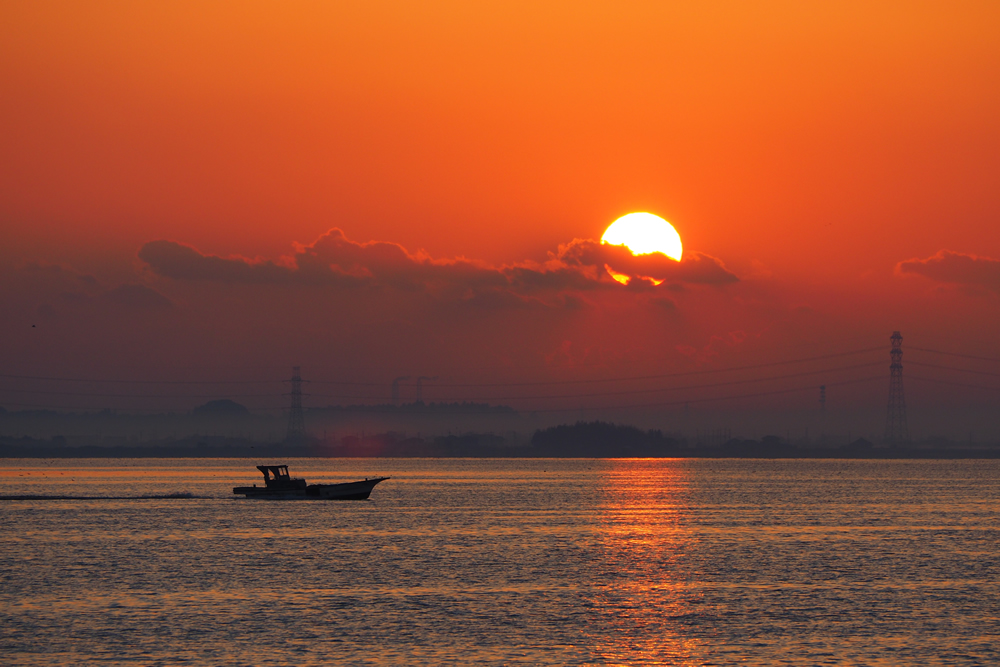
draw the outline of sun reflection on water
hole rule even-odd
[[[700,595],[680,574],[676,564],[696,538],[685,525],[686,495],[690,473],[682,461],[637,459],[611,461],[600,488],[600,521],[602,556],[595,579],[598,583],[593,596],[595,616],[603,626],[593,633],[594,653],[610,664],[624,664],[668,662],[675,665],[702,664],[703,642],[687,636],[685,623],[700,602]]]

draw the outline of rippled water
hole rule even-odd
[[[0,460],[0,496],[100,496],[104,499],[0,500],[0,663],[43,665],[88,663],[267,665],[450,663],[475,664],[998,664],[1000,461],[540,460],[309,460],[288,460],[293,472],[316,482],[391,474],[367,502],[282,502],[235,499],[230,487],[256,481],[255,460]],[[126,498],[189,493],[191,498]]]

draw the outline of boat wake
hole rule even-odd
[[[212,496],[200,496],[187,492],[175,492],[164,494],[152,494],[132,496],[95,496],[27,494],[15,495],[0,495],[0,501],[40,501],[79,500],[153,500],[176,499],[180,500],[191,499],[208,499]]]

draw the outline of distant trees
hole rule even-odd
[[[399,457],[472,457],[511,456],[517,454],[500,435],[470,433],[462,435],[439,436],[432,439],[410,437],[394,432],[389,432],[361,437],[350,435],[341,438],[339,442],[320,446],[325,454],[331,456],[357,457],[362,456]]]
[[[219,399],[210,401],[193,409],[193,414],[199,416],[249,416],[250,412],[245,406],[229,399]]]
[[[676,455],[674,451],[678,446],[678,441],[665,435],[659,430],[643,431],[635,427],[597,421],[592,422],[578,422],[572,425],[562,425],[535,432],[531,440],[533,455],[539,456],[564,457],[659,457]]]
[[[437,457],[580,457],[584,458],[631,457],[655,457],[676,456],[679,442],[657,430],[643,431],[635,427],[597,421],[558,426],[534,432],[530,447],[516,447],[499,435],[470,433],[437,437],[430,439],[407,437],[392,432],[367,436],[363,440],[355,436],[347,436],[326,448],[327,454],[333,456],[378,456],[401,457],[414,456]]]

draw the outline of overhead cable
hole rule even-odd
[[[705,369],[672,373],[650,375],[553,381],[538,381],[491,383],[435,383],[434,387],[505,387],[528,386],[547,386],[646,380],[740,371],[817,361],[883,350],[885,347],[879,346],[823,355],[780,361],[716,369]],[[288,382],[288,380],[136,380],[21,375],[13,374],[0,374],[0,378],[27,380],[72,382],[97,384],[186,385],[227,385],[276,384]],[[388,382],[360,382],[337,380],[302,380],[316,384],[330,384],[354,386],[385,386]],[[410,384],[402,384],[399,386],[417,386]]]
[[[941,365],[919,362],[908,360],[905,364],[915,366],[947,370],[996,377],[1000,377],[1000,372],[994,372],[971,369],[967,369]]]
[[[915,376],[911,374],[906,378],[909,380],[914,380],[926,382],[971,388],[993,391],[1000,391],[1000,387],[989,386],[958,382]]]
[[[135,380],[113,379],[77,378],[0,374],[0,378],[28,380],[69,382],[100,384],[134,384],[153,385],[157,384],[166,385],[223,385],[246,384],[275,384],[287,382],[289,380],[221,380],[217,381],[199,380]]]
[[[1000,359],[952,352],[910,346],[906,346],[908,350],[920,351],[935,354],[944,355],[963,358],[982,361],[987,361],[996,363],[1000,363]]]
[[[542,413],[584,411],[631,409],[677,406],[693,403],[711,402],[777,395],[805,391],[813,391],[817,388],[813,385],[809,385],[786,389],[732,395],[717,397],[710,397],[641,404],[629,404],[617,406],[580,407],[572,408],[527,410],[522,412],[531,413],[535,412]],[[827,387],[848,385],[884,379],[883,375],[836,382],[825,383]]]
[[[688,390],[757,383],[852,370],[880,365],[881,361],[787,374],[693,385],[660,387],[641,389],[553,395],[463,396],[437,397],[437,401],[463,401],[563,399],[642,394]],[[144,399],[169,398],[188,398],[192,399],[219,398],[219,395],[151,395],[111,394],[53,391],[48,390],[1,390],[22,394],[60,395],[67,396],[89,396],[103,398],[140,398]],[[358,400],[371,399],[384,399],[384,396],[364,396],[314,393],[309,395],[317,397]],[[248,394],[246,395],[230,395],[226,398],[273,398],[274,394]]]
[[[814,384],[786,389],[730,395],[718,397],[708,397],[638,404],[594,406],[579,406],[568,408],[523,409],[515,412],[526,413],[549,413],[583,411],[616,410],[674,406],[687,404],[741,399],[784,394],[802,391],[815,391]],[[146,408],[84,408],[77,406],[61,406],[4,402],[5,405],[41,409],[52,409],[73,410],[85,412],[149,412]],[[884,379],[883,375],[826,383],[827,387],[839,386]],[[397,408],[390,406],[371,406],[349,406],[341,410],[349,411],[350,407],[364,407],[363,412],[403,412]],[[487,407],[480,411],[457,407],[454,411],[467,414],[480,412],[504,416],[504,413],[497,413],[494,407]],[[251,412],[281,412],[287,408],[264,408],[250,409]],[[443,412],[448,412],[447,408],[436,408]],[[171,416],[171,413],[151,413]],[[313,408],[313,410],[322,410],[325,408]],[[182,409],[175,412],[186,412]]]
[[[608,391],[572,394],[513,396],[440,397],[436,400],[444,401],[467,400],[527,400],[585,398],[604,396],[644,394],[672,391],[677,391],[747,384],[779,380],[872,367],[882,365],[882,362],[868,362],[868,363],[773,376],[761,377],[694,385],[660,387],[631,390]],[[368,398],[323,394],[314,394],[312,396],[346,398]],[[448,385],[434,385],[435,387]]]

